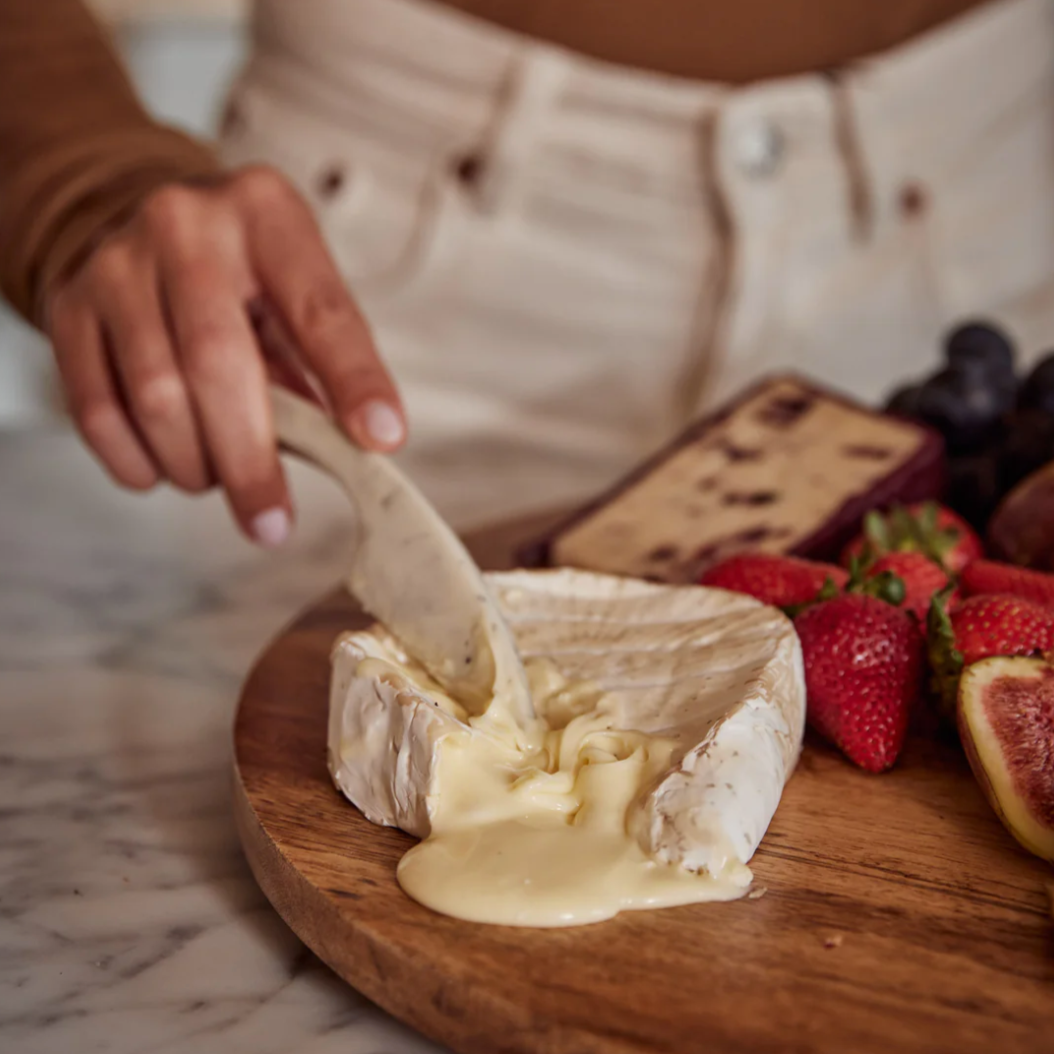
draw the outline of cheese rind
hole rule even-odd
[[[630,824],[647,853],[658,860],[677,863],[691,870],[720,870],[720,853],[729,849],[736,860],[746,864],[755,852],[779,803],[785,781],[792,772],[800,749],[804,711],[804,673],[797,640],[782,640],[754,686],[748,688],[738,707],[721,720],[706,739],[688,752],[645,801],[643,808],[630,816]],[[776,705],[775,700],[788,700],[787,706]]]
[[[374,631],[346,634],[337,640],[332,657],[328,743],[328,765],[337,787],[374,823],[397,827],[422,839],[430,832],[430,796],[434,794],[438,743],[443,737],[463,729],[462,722],[434,703],[435,690],[431,698],[404,672],[409,660],[396,641],[378,627]],[[375,665],[363,675],[360,671],[369,659],[386,666]]]
[[[608,861],[588,896],[548,869],[524,880],[537,897],[500,897],[479,875],[476,896],[452,899],[448,888],[462,884],[447,876],[444,890],[424,889],[429,873],[415,849],[400,868],[400,882],[424,903],[467,917],[532,925],[556,925],[608,917],[622,908],[738,896],[748,888],[747,864],[765,832],[798,756],[804,727],[804,682],[800,645],[788,618],[742,595],[700,587],[671,587],[571,570],[492,574],[487,577],[535,684],[536,704],[549,724],[542,737],[501,726],[500,715],[471,716],[440,691],[382,628],[343,635],[334,647],[329,740],[330,769],[340,790],[372,820],[427,839],[439,818],[448,846],[477,845],[450,810],[459,794],[459,812],[472,811],[477,794],[470,765],[486,757],[496,771],[479,774],[479,798],[504,794],[499,811],[488,813],[510,859],[518,847],[508,831],[519,815],[533,815],[523,839],[550,838],[535,829],[548,823],[564,854],[595,848]],[[643,784],[602,783],[618,774],[604,763],[609,746],[621,768],[634,767]],[[544,811],[544,803],[572,812],[571,826],[602,828],[568,841],[568,822]],[[628,788],[633,793],[615,817],[594,816]],[[504,771],[513,782],[519,803],[503,790]],[[440,807],[444,770],[449,783],[446,813]],[[687,873],[714,878],[709,887]]]

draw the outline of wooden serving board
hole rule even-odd
[[[283,918],[307,945],[353,986],[391,1013],[458,1052],[570,1054],[660,1051],[675,1054],[916,1054],[1051,1054],[1054,1050],[1054,929],[1048,890],[1054,871],[1018,848],[986,805],[954,741],[920,729],[895,771],[877,778],[857,771],[824,745],[810,742],[753,864],[761,898],[621,915],[603,924],[567,930],[532,930],[469,924],[431,913],[403,895],[395,880],[396,861],[413,842],[407,835],[371,824],[332,787],[325,760],[330,645],[340,632],[362,622],[349,596],[336,592],[309,609],[263,653],[245,686],[236,723],[236,812],[244,847],[257,880]],[[486,566],[505,564],[512,539],[493,534],[477,539],[476,554]]]

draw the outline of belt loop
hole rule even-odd
[[[846,81],[846,70],[837,68],[826,71],[832,103],[834,140],[846,174],[851,226],[857,241],[866,242],[872,238],[875,226],[875,202],[874,189],[868,171],[851,90]]]
[[[479,149],[459,159],[456,168],[459,176],[471,189],[476,205],[485,212],[515,211],[523,195],[528,161],[534,153],[540,131],[565,87],[570,67],[568,60],[552,48],[528,46],[513,58],[500,89],[497,103]]]

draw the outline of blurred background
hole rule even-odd
[[[90,5],[108,24],[146,105],[160,117],[198,133],[209,135],[215,126],[223,93],[241,58],[244,44],[244,20],[248,5],[240,0],[90,0]],[[0,300],[0,429],[28,426],[54,415],[58,406],[51,359],[43,339],[22,321]]]

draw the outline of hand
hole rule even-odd
[[[192,494],[221,483],[236,519],[248,536],[265,545],[279,545],[290,531],[292,507],[277,451],[268,391],[270,365],[253,315],[274,315],[270,329],[286,333],[337,420],[359,445],[384,452],[400,447],[406,432],[399,396],[376,351],[367,326],[329,256],[309,207],[280,174],[262,166],[238,171],[208,185],[167,185],[150,195],[125,224],[105,237],[80,267],[46,296],[46,322],[71,413],[86,443],[118,482],[136,490],[148,489],[163,479]]]

